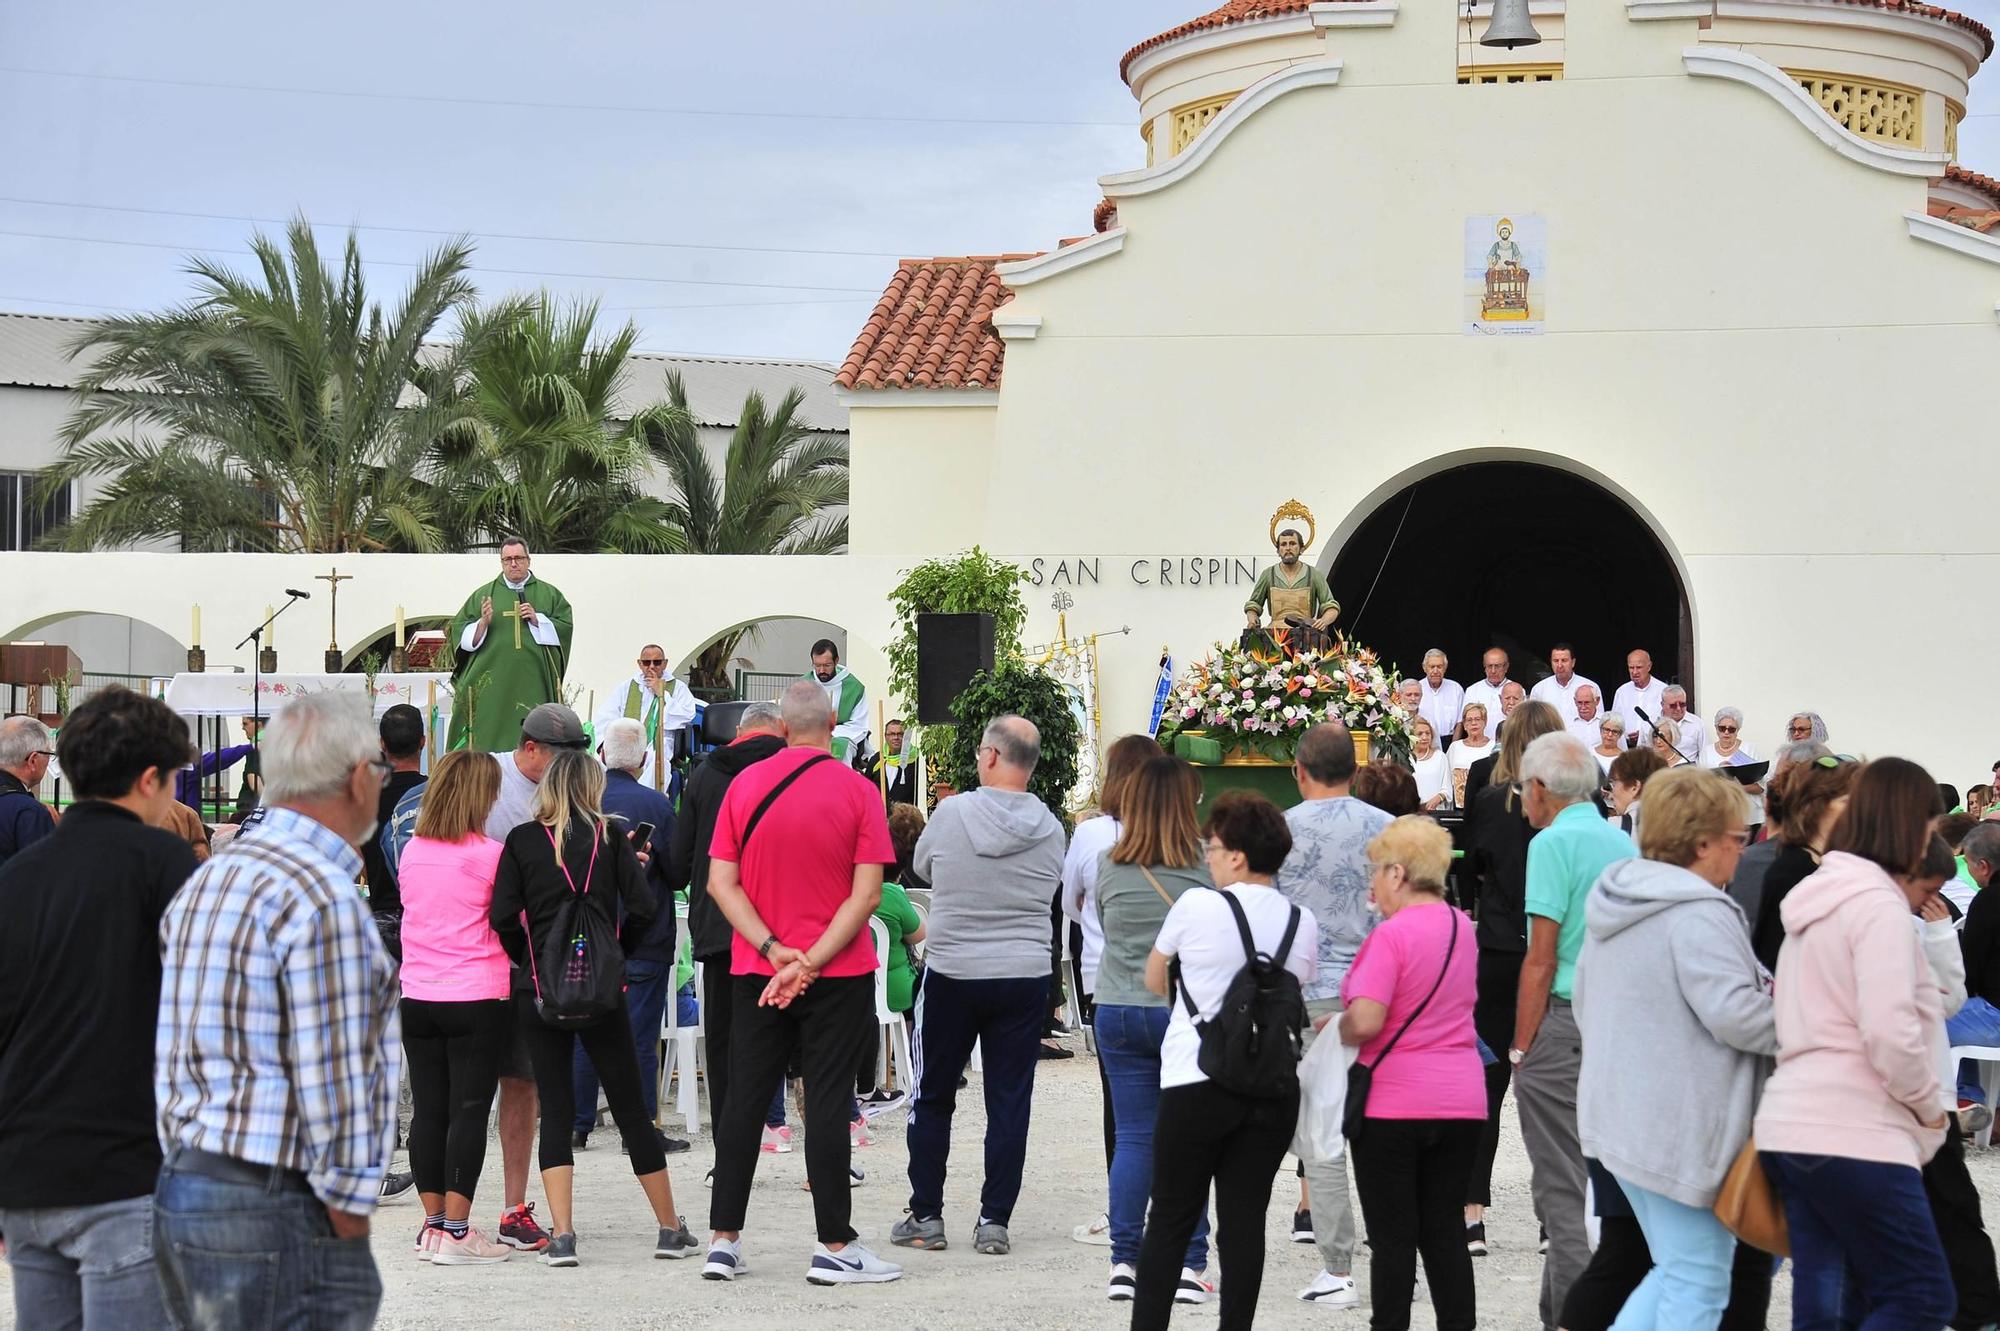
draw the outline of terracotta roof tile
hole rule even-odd
[[[998,385],[1005,346],[990,324],[993,311],[1013,297],[993,270],[998,263],[1037,257],[1026,253],[991,256],[947,257],[903,260],[852,346],[833,382],[846,389],[929,388],[994,388]]]
[[[1306,12],[1314,0],[1228,0],[1216,9],[1140,43],[1127,52],[1120,62],[1121,79],[1126,77],[1132,62],[1144,52],[1193,33],[1261,19]],[[1970,31],[1982,39],[1984,56],[1990,56],[1994,48],[1993,34],[1985,25],[1966,15],[1919,0],[1814,0],[1815,3],[1835,3],[1888,10],[1941,21]]]
[[[1992,232],[2000,223],[2000,210],[1984,210],[1967,208],[1934,200],[1927,207],[1928,215],[1983,234]]]
[[[1095,232],[1101,233],[1117,225],[1118,213],[1117,203],[1113,199],[1103,198],[1095,208],[1093,214],[1093,228]]]
[[[1956,163],[1947,165],[1942,180],[1981,193],[1991,199],[1996,207],[2000,207],[2000,180],[1965,168]]]

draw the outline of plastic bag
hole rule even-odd
[[[1346,1145],[1342,1127],[1347,1089],[1347,1069],[1359,1051],[1344,1045],[1332,1023],[1316,1037],[1299,1064],[1300,1103],[1292,1150],[1302,1161],[1327,1161],[1341,1158]]]

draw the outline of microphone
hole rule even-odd
[[[285,591],[288,596],[299,599],[310,599],[310,593],[296,589],[286,588]]]
[[[1633,708],[1634,713],[1649,726],[1655,726],[1653,719],[1646,712],[1643,708],[1635,705]]]

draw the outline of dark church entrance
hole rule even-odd
[[[1449,677],[1465,684],[1481,676],[1481,654],[1495,644],[1509,651],[1512,677],[1528,686],[1548,674],[1548,649],[1559,641],[1575,645],[1578,671],[1613,693],[1627,678],[1625,658],[1634,647],[1650,651],[1658,678],[1686,685],[1694,697],[1691,617],[1678,571],[1652,531],[1620,498],[1589,480],[1557,468],[1527,462],[1497,461],[1463,465],[1415,482],[1381,503],[1344,544],[1327,576],[1343,610],[1340,626],[1414,678],[1427,648],[1439,647],[1450,657]]]

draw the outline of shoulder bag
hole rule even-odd
[[[1778,1257],[1790,1256],[1787,1218],[1780,1200],[1762,1162],[1753,1136],[1745,1142],[1725,1177],[1712,1208],[1715,1215],[1732,1234],[1749,1246]]]
[[[1452,909],[1451,932],[1443,965],[1427,994],[1379,1053],[1373,1065],[1360,1063],[1359,1059],[1348,1068],[1347,1094],[1343,1114],[1343,1130],[1350,1144],[1357,1140],[1365,1126],[1367,1102],[1372,1084],[1372,1071],[1388,1057],[1402,1037],[1426,1009],[1440,987],[1450,965],[1460,927],[1457,911]]]
[[[833,761],[831,754],[821,753],[808,759],[774,785],[754,810],[746,822],[737,846],[737,861],[741,863],[751,836],[763,817],[780,795],[810,769],[824,762]]]

